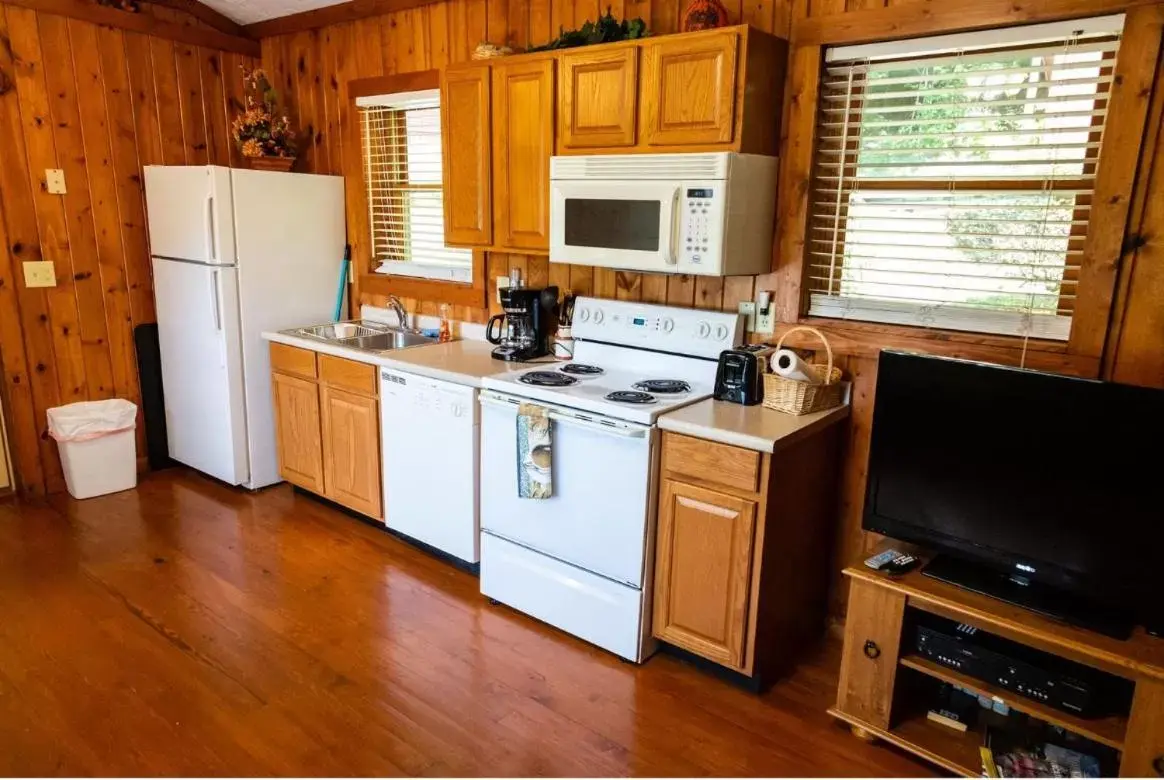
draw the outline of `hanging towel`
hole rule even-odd
[[[518,492],[520,498],[537,499],[547,499],[552,497],[552,428],[548,410],[535,404],[521,403],[518,408],[517,423],[517,450]]]

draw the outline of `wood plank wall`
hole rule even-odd
[[[140,402],[133,326],[155,320],[140,167],[147,164],[238,163],[228,136],[229,117],[241,93],[240,66],[256,64],[248,58],[0,3],[0,243],[5,249],[0,264],[0,356],[4,372],[4,403],[20,490],[32,495],[64,489],[57,449],[46,433],[46,408],[74,401],[120,397]],[[58,286],[29,290],[24,284],[21,262],[42,259],[54,262]],[[205,26],[184,12],[145,4],[142,11],[176,23]],[[65,170],[67,195],[48,195],[44,184],[45,168]],[[145,430],[139,424],[139,455]]]
[[[345,83],[349,79],[427,69],[465,60],[479,40],[525,45],[545,42],[558,30],[594,18],[605,5],[597,0],[448,0],[430,6],[262,40],[262,60],[287,98],[300,127],[308,129],[307,170],[347,175],[349,188],[362,186],[358,160],[348,141]],[[1122,380],[1164,386],[1164,262],[1164,161],[1157,165],[1149,183],[1147,173],[1157,152],[1164,152],[1164,141],[1150,147],[1141,166],[1140,211],[1137,243],[1143,244],[1123,280],[1122,332],[1110,344],[1105,374]],[[581,266],[550,265],[544,257],[492,254],[487,260],[491,302],[495,301],[495,280],[517,267],[531,284],[551,283],[580,294],[733,311],[739,301],[752,299],[755,290],[776,290],[776,274],[718,279],[617,272]],[[836,567],[877,543],[860,529],[876,372],[876,348],[885,347],[925,348],[924,342],[865,334],[841,344],[838,363],[854,384],[853,404],[838,492]],[[910,4],[918,0],[730,0],[727,4],[732,22],[745,22],[786,37],[793,19]],[[655,34],[678,31],[684,0],[619,0],[611,4],[615,16],[644,17]],[[997,338],[968,349],[965,356],[1010,363],[1019,361],[1019,349],[994,347]],[[491,311],[457,309],[457,319],[481,322]],[[364,230],[362,215],[349,213],[349,231],[358,241]],[[846,590],[834,587],[833,614],[843,613]],[[437,302],[409,302],[410,308],[435,314]],[[384,299],[365,294],[359,302],[383,306]],[[942,10],[927,3],[925,13],[937,14]]]

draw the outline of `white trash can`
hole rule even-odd
[[[49,434],[57,441],[68,492],[76,499],[83,499],[135,488],[137,480],[135,434],[137,406],[129,401],[121,399],[73,403],[47,410]]]

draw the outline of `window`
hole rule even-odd
[[[823,67],[805,262],[810,315],[1066,340],[1070,329],[1109,94],[1124,16],[1107,17],[896,42],[826,49]]]
[[[446,247],[444,242],[441,127],[438,89],[374,97],[359,97],[356,102],[360,115],[371,234],[371,251],[378,273],[462,282],[472,282],[472,250]]]

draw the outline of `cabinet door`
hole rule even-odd
[[[572,149],[622,147],[635,145],[637,98],[637,48],[626,48],[610,52],[588,52],[583,50],[562,55],[560,59],[559,122],[559,146]]]
[[[319,387],[315,382],[298,377],[276,372],[272,374],[272,382],[277,450],[280,476],[289,482],[310,491],[321,494],[324,489],[321,438]]]
[[[444,231],[446,244],[487,246],[492,242],[491,141],[491,91],[490,70],[488,66],[475,65],[467,67],[449,68],[442,71],[441,90]]]
[[[756,512],[756,502],[665,479],[661,490],[657,546],[653,630],[657,637],[709,659],[736,669],[744,668],[746,635]]]
[[[1164,777],[1164,682],[1154,680],[1142,679],[1136,683],[1135,694],[1126,736],[1126,746],[1121,760],[1120,773],[1121,777]]]
[[[837,697],[837,708],[844,713],[883,729],[888,729],[905,607],[905,596],[883,587],[853,578],[851,582]]]
[[[670,40],[664,37],[644,45],[643,110],[643,135],[645,143],[652,146],[726,144],[733,140],[736,69],[738,35],[732,31],[720,34]]]
[[[524,63],[493,65],[494,190],[495,244],[506,249],[548,252],[549,214],[549,161],[553,152],[554,132],[554,63],[550,59]]]
[[[378,402],[376,398],[360,395],[324,383],[321,387],[322,407],[323,450],[325,497],[368,516],[382,519],[381,506]]]

